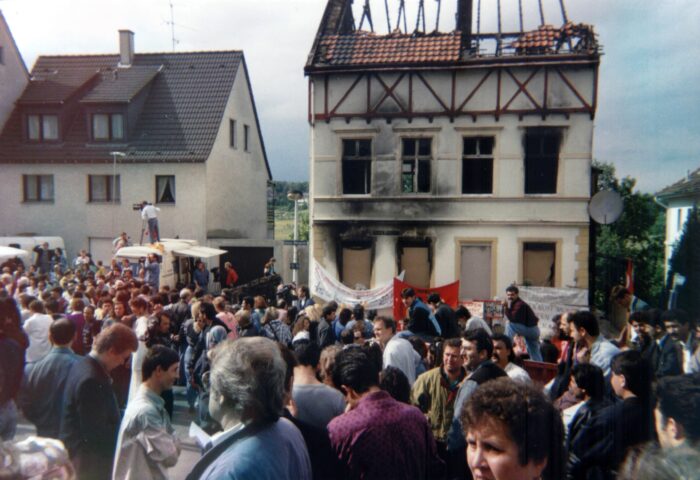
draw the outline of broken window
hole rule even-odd
[[[489,194],[493,193],[493,157],[494,137],[465,137],[463,141],[462,180],[462,194]]]
[[[431,254],[431,239],[408,239],[406,238],[398,240],[397,245],[399,265],[399,271],[405,271],[404,278],[405,282],[415,287],[422,288],[430,288],[431,266],[432,257]]]
[[[402,172],[401,181],[402,193],[426,193],[430,192],[431,148],[432,139],[426,138],[406,138],[402,140]]]
[[[556,243],[544,242],[525,242],[523,245],[523,285],[530,286],[555,287],[556,274]]]
[[[560,129],[531,128],[526,131],[525,136],[525,194],[549,194],[556,193],[557,189],[558,160],[561,141],[561,133]]]
[[[371,140],[367,139],[343,139],[342,174],[343,194],[369,194],[371,191]]]
[[[156,176],[156,203],[175,203],[175,175],[166,175],[160,176]]]
[[[371,285],[372,259],[372,241],[360,240],[362,241],[343,241],[341,245],[341,256],[340,275],[342,283],[353,289],[368,289]]]

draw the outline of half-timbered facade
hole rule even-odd
[[[586,207],[590,197],[593,121],[596,109],[599,49],[592,27],[565,21],[561,27],[542,25],[530,31],[481,33],[473,27],[475,17],[471,0],[458,0],[454,31],[425,33],[396,30],[383,35],[358,29],[349,0],[329,0],[305,70],[309,80],[309,121],[311,125],[311,260],[351,287],[370,287],[384,283],[404,269],[408,283],[424,287],[437,286],[459,280],[461,299],[491,299],[512,283],[559,287],[588,287],[589,220]]]

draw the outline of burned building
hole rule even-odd
[[[560,27],[546,24],[542,10],[539,24],[528,30],[523,23],[523,1],[519,2],[520,29],[502,32],[500,7],[496,32],[481,32],[481,1],[456,0],[455,22],[449,31],[425,29],[425,4],[419,0],[415,30],[408,30],[404,0],[400,0],[398,14],[392,19],[387,8],[387,33],[374,32],[370,0],[359,13],[350,0],[329,0],[305,68],[309,81],[309,120],[311,127],[311,277],[316,264],[350,287],[374,287],[388,282],[403,269],[408,283],[422,287],[433,287],[460,280],[460,299],[485,299],[497,296],[511,283],[539,286],[588,288],[589,226],[587,204],[590,199],[593,127],[597,101],[598,70],[601,52],[591,26],[569,22],[562,2]]]

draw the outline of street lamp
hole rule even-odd
[[[293,237],[294,241],[293,248],[293,257],[292,280],[295,285],[297,284],[298,258],[297,246],[298,236],[298,201],[303,198],[303,193],[296,190],[292,190],[287,193],[287,199],[294,202],[294,233]]]

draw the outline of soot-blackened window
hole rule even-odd
[[[489,194],[493,193],[493,159],[494,137],[466,137],[463,141],[462,180],[462,194]]]
[[[342,167],[342,178],[343,194],[367,194],[371,193],[371,139],[344,139],[343,144]]]
[[[402,142],[402,168],[401,183],[402,193],[426,193],[430,192],[431,162],[431,139],[427,138],[405,138]]]

